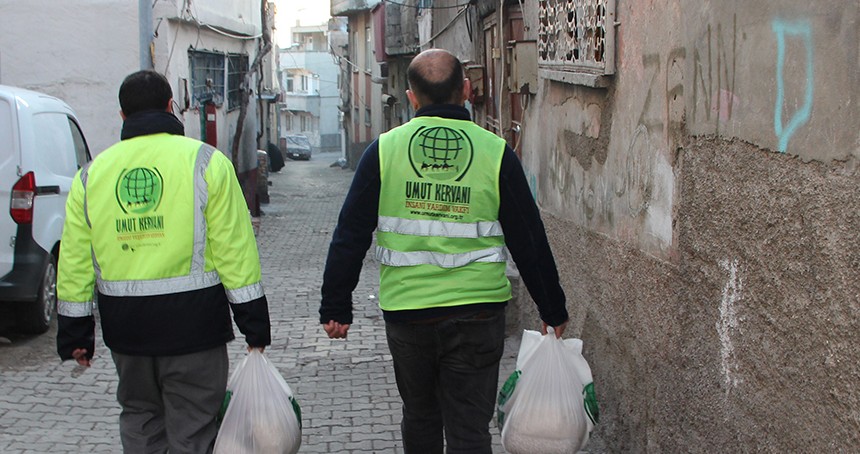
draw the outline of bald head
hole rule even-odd
[[[431,49],[423,52],[414,57],[407,70],[407,74],[410,87],[420,106],[435,104],[462,104],[464,100],[463,92],[464,84],[464,76],[462,64],[452,53],[442,49]]]

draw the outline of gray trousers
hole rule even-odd
[[[119,377],[117,399],[122,408],[120,416],[120,431],[124,454],[150,454],[171,452],[169,454],[199,454],[212,452],[217,432],[215,419],[220,409],[225,393],[229,365],[226,344],[212,349],[186,355],[149,357],[127,355],[111,352]]]

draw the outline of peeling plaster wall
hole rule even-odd
[[[596,434],[610,452],[851,452],[860,446],[860,392],[858,311],[860,304],[860,197],[860,108],[860,46],[857,28],[860,5],[842,0],[765,2],[656,0],[645,2],[617,0],[617,71],[608,88],[590,88],[541,79],[525,113],[522,159],[544,217],[572,314],[570,335],[582,338],[593,370],[602,417]],[[512,307],[524,328],[540,326],[530,301]],[[537,37],[537,0],[524,0],[528,39]]]

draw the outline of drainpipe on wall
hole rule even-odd
[[[345,126],[343,120],[340,121],[340,126],[339,130],[340,134],[340,142],[342,158],[344,162],[347,162],[346,134]],[[341,117],[343,116],[341,112]]]
[[[151,48],[153,32],[152,7],[152,0],[138,0],[139,18],[139,49],[140,69],[143,70],[153,69],[152,55]]]

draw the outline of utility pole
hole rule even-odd
[[[139,48],[140,70],[153,69],[151,46],[153,34],[152,5],[152,0],[138,0],[139,18]]]

